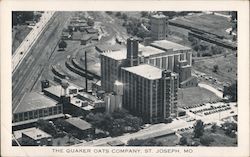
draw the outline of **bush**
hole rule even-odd
[[[211,136],[205,135],[201,137],[200,140],[201,144],[207,146],[209,146],[211,142],[215,141],[214,140]]]
[[[187,139],[185,136],[182,136],[180,139],[180,140],[179,144],[183,146],[183,145],[187,145],[188,144]]]

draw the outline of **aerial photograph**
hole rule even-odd
[[[151,146],[174,147],[237,147],[238,143],[237,62],[237,11],[103,11],[42,11],[12,11],[12,61],[12,146],[69,146],[73,147],[100,146]]]

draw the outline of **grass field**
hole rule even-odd
[[[14,26],[12,30],[12,54],[14,53],[16,49],[17,49],[24,39],[29,33],[31,30],[31,28],[25,25],[22,25],[18,26]]]
[[[228,36],[226,31],[225,30],[231,27],[230,20],[225,17],[209,14],[201,14],[203,15],[197,14],[193,14],[193,15],[177,18],[173,20],[175,22],[200,29],[213,33],[220,35]]]
[[[222,146],[220,147],[225,146],[223,147],[230,146],[237,146],[237,138],[232,138],[224,134],[226,133],[220,128],[217,128],[217,131],[215,133],[211,132],[211,129],[205,129],[204,135],[210,136],[210,137],[215,140],[209,144],[211,145],[208,146]],[[200,144],[200,139],[198,138],[193,138],[193,133],[189,132],[186,132],[180,135],[187,137],[188,144],[189,143],[190,143],[194,141]]]
[[[170,135],[172,136],[168,136],[155,139],[159,142],[160,142],[165,146],[177,146],[175,145],[179,143],[179,139],[178,136],[174,135]]]
[[[208,103],[206,102],[218,100],[220,99],[213,93],[206,89],[199,87],[190,87],[192,88],[179,89],[178,92],[178,106],[180,107],[187,106],[191,106],[195,104]]]
[[[223,82],[234,82],[234,81],[237,77],[237,57],[233,54],[229,55],[226,56],[228,57],[220,56],[222,57],[213,58],[195,62],[195,64],[193,64],[193,68],[196,70],[206,73],[208,75],[218,79],[218,81]],[[213,67],[214,65],[218,65],[219,68],[217,72],[213,72]]]

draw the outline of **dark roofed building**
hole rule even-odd
[[[70,133],[74,136],[78,138],[79,139],[83,139],[91,136],[94,135],[95,131],[95,130],[90,123],[87,122],[79,118],[70,118],[66,120],[65,120],[69,125],[69,127],[66,127],[66,131]]]
[[[87,30],[86,28],[87,33],[92,34],[98,33],[98,30],[92,28],[88,28]]]

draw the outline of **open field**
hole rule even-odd
[[[32,29],[33,28],[31,28],[26,25],[16,25],[18,26],[14,26],[12,30],[12,55],[19,46],[22,42]]]
[[[206,73],[206,74],[215,78],[217,78],[218,81],[223,82],[234,82],[235,79],[236,81],[237,75],[237,58],[234,54],[230,54],[226,56],[227,57],[222,56],[214,58],[206,59],[198,61],[197,61],[193,64],[193,68],[196,70]],[[218,68],[219,66],[217,73],[213,72],[213,67],[214,65],[218,65]]]
[[[229,146],[237,146],[237,138],[232,138],[224,134],[226,133],[220,128],[217,128],[216,132],[214,133],[210,131],[212,129],[205,129],[204,135],[202,136],[206,135],[209,136],[213,139],[215,140],[209,144],[211,145],[208,146],[218,146],[216,147],[220,146],[224,147]],[[193,138],[193,133],[191,132],[186,132],[180,135],[187,137],[188,143],[192,143],[190,142],[194,141],[198,143],[200,143],[200,139],[198,138]]]
[[[179,143],[179,139],[177,135],[171,135],[169,136],[158,138],[157,137],[156,141],[160,142],[165,146],[177,146],[175,145]]]
[[[178,92],[178,105],[179,107],[186,106],[191,106],[197,104],[208,103],[206,102],[212,101],[219,100],[219,99],[215,94],[208,90],[200,87],[190,87],[192,88],[179,89]]]
[[[220,35],[228,36],[226,29],[230,28],[231,26],[229,19],[228,19],[225,17],[209,14],[193,14],[193,15],[182,17],[177,18],[171,21],[175,22],[196,28],[213,33]]]

